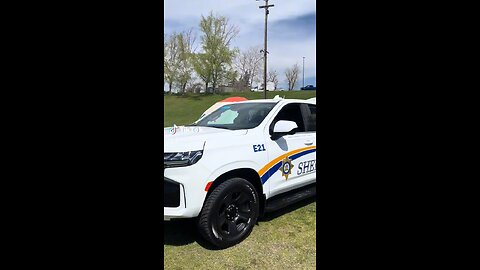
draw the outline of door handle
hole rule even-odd
[[[313,144],[313,140],[307,140],[303,142],[305,143],[303,144],[308,145],[312,145]]]

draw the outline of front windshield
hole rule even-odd
[[[238,104],[233,104],[225,105],[208,115],[198,121],[193,125],[228,129],[232,130],[249,129],[256,127],[260,124],[276,104],[277,103],[240,103]]]

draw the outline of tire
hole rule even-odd
[[[245,179],[239,178],[233,178],[224,182],[214,189],[207,198],[198,219],[198,228],[201,236],[216,247],[224,249],[235,245],[241,242],[248,237],[257,221],[259,210],[259,197],[257,192],[253,185]]]

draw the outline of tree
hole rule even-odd
[[[164,58],[163,63],[164,61],[164,66],[165,68],[165,63],[167,59],[167,54],[166,43],[165,41],[167,40],[167,36],[168,35],[164,34]],[[164,81],[163,83],[164,87],[167,82],[167,77],[165,71],[164,73]]]
[[[178,60],[176,73],[174,77],[174,81],[179,85],[180,92],[184,93],[186,89],[187,85],[193,77],[193,64],[192,57],[194,52],[194,48],[193,48],[196,38],[193,32],[193,29],[182,32],[175,37],[176,42],[178,47]]]
[[[288,86],[288,91],[293,90],[297,82],[299,73],[300,71],[299,67],[296,63],[292,68],[287,68],[285,72],[285,75],[287,80]]]
[[[178,35],[174,32],[169,36],[165,36],[164,41],[164,80],[168,85],[170,94],[172,91],[172,87],[175,81],[178,72],[179,66],[179,58],[180,60],[178,44],[176,40]]]
[[[237,27],[233,25],[230,25],[228,19],[223,16],[214,16],[212,11],[208,17],[201,16],[200,29],[203,34],[201,39],[203,52],[196,55],[193,66],[196,72],[203,81],[207,90],[209,83],[212,83],[213,92],[215,92],[217,85],[223,80],[236,53],[236,50],[230,48],[230,44],[233,38],[237,36],[239,31]]]
[[[198,76],[204,83],[205,87],[205,91],[207,91],[209,83],[211,82],[212,74],[211,66],[209,64],[207,55],[204,53],[196,53],[192,59],[192,63],[195,71]]]
[[[263,58],[263,56],[260,52],[261,48],[260,46],[251,47],[245,51],[239,53],[235,59],[234,64],[240,75],[240,81],[245,82],[245,87],[251,87],[254,81],[256,81],[260,72],[261,65],[258,65]]]
[[[172,86],[176,85],[180,92],[185,92],[186,87],[193,76],[192,56],[194,51],[195,36],[192,29],[178,33],[174,32],[169,36],[164,35],[164,81],[169,85],[169,92],[172,92]]]
[[[276,70],[272,70],[268,72],[267,81],[275,83],[274,84],[274,89],[276,90],[278,86],[279,81],[278,78],[278,74]]]

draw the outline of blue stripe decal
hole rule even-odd
[[[277,172],[281,166],[282,162],[283,161],[280,161],[272,167],[263,175],[261,177],[262,184],[265,184],[271,176]],[[292,160],[292,161],[299,158],[303,156],[311,153],[316,152],[316,149],[310,149],[293,155],[288,158]]]
[[[263,184],[265,184],[270,177],[281,167],[282,161],[280,161],[272,167],[261,177],[262,183]]]
[[[293,160],[294,160],[304,155],[309,154],[317,151],[315,150],[317,149],[309,149],[311,150],[307,150],[303,152],[301,152],[291,156],[290,159]]]

